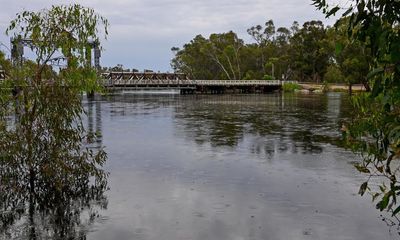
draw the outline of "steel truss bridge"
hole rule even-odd
[[[100,80],[103,86],[110,91],[117,90],[157,90],[172,89],[179,90],[181,94],[208,93],[215,94],[219,94],[228,92],[233,93],[244,93],[269,92],[280,89],[284,83],[291,82],[297,83],[297,81],[265,80],[190,80],[185,74],[173,73],[162,73],[146,72],[142,73],[134,72],[108,72],[100,74]],[[5,71],[0,70],[0,80],[4,80],[6,77]]]
[[[112,90],[163,89],[177,89],[183,94],[192,94],[196,92],[205,93],[244,92],[242,93],[261,92],[268,92],[281,89],[283,83],[292,81],[270,80],[190,80],[185,74],[173,73],[162,73],[146,72],[142,73],[136,72],[107,72],[101,74],[101,80],[105,88]]]

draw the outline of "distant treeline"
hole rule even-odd
[[[182,49],[175,47],[171,49],[175,55],[171,62],[171,66],[175,71],[185,73],[194,79],[286,79],[311,82],[360,83],[367,85],[366,77],[368,73],[370,58],[367,53],[365,46],[359,42],[348,40],[348,33],[345,23],[346,19],[342,19],[333,27],[325,27],[321,21],[309,21],[300,26],[298,22],[293,23],[290,29],[283,27],[276,28],[272,19],[263,24],[251,27],[246,31],[254,39],[254,43],[246,43],[233,32],[211,34],[208,38],[198,35],[188,43],[184,45]]]

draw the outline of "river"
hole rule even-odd
[[[108,155],[106,169],[110,172],[108,198],[108,206],[90,229],[88,239],[105,240],[112,239],[181,240],[298,239],[394,239],[397,235],[382,220],[369,196],[360,197],[357,193],[360,185],[366,177],[357,172],[351,164],[360,159],[350,151],[342,147],[340,130],[341,122],[348,117],[351,110],[346,94],[334,93],[326,94],[208,95],[181,96],[176,94],[123,93],[110,96],[98,96],[95,100],[83,102],[88,112],[87,125],[91,129],[102,133],[99,145],[104,145]]]

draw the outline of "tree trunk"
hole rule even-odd
[[[90,91],[88,92],[87,93],[87,97],[91,99],[93,99],[95,94],[94,91]]]
[[[31,168],[29,175],[29,192],[30,190],[29,199],[29,225],[30,223],[29,229],[30,227],[29,235],[30,235],[29,239],[34,240],[36,240],[37,239],[35,229],[34,215],[35,213],[35,174],[33,169]]]
[[[368,93],[369,92],[371,91],[371,88],[368,82],[369,81],[363,81],[362,83]]]

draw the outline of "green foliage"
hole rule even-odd
[[[90,145],[94,139],[94,134],[86,132],[81,121],[83,110],[80,94],[83,91],[90,91],[98,87],[95,73],[88,63],[88,52],[91,48],[88,40],[99,41],[99,27],[104,25],[103,33],[107,34],[107,21],[92,10],[78,5],[56,6],[36,12],[25,11],[18,14],[7,29],[8,34],[12,33],[17,40],[23,38],[32,40],[32,50],[36,53],[35,62],[27,61],[11,69],[9,79],[0,84],[0,219],[1,223],[0,232],[12,238],[20,238],[15,233],[9,232],[8,228],[17,222],[26,226],[19,232],[33,239],[42,239],[46,238],[67,239],[84,238],[78,228],[81,223],[80,213],[87,209],[90,213],[93,209],[93,203],[98,203],[104,208],[105,200],[103,194],[107,187],[107,174],[102,168],[106,160],[106,153],[101,149],[95,149]],[[50,64],[54,57],[61,54],[66,58],[67,66],[58,73],[53,71]],[[11,110],[15,110],[16,121],[10,121]]]
[[[263,27],[257,26],[251,28],[247,31],[254,39],[258,43],[254,44],[244,44],[243,40],[239,39],[235,33],[231,32],[220,34],[213,34],[207,39],[200,35],[195,37],[190,43],[184,45],[182,49],[176,48],[170,49],[174,52],[175,58],[170,62],[175,71],[185,73],[191,77],[197,79],[261,79],[267,72],[272,76],[271,67],[266,68],[267,59],[274,64],[277,75],[280,76],[283,74],[289,75],[288,59],[287,54],[288,42],[292,31],[285,28],[279,28],[276,32],[273,20],[268,20]]]
[[[9,61],[9,60],[5,58],[5,54],[1,51],[0,52],[0,70],[3,70],[7,73],[5,74],[9,74],[11,70],[12,66],[11,61]]]
[[[324,82],[329,83],[344,83],[345,81],[345,79],[340,69],[337,65],[331,64],[333,65],[328,66],[327,71],[324,76]]]
[[[285,92],[293,92],[297,90],[300,90],[301,88],[301,86],[299,84],[295,83],[284,83],[282,86],[282,90]]]
[[[243,40],[239,39],[236,34],[232,32],[220,34],[211,34],[209,38],[207,39],[200,35],[196,36],[190,43],[184,45],[183,49],[173,48],[172,50],[176,55],[170,64],[175,71],[185,73],[193,78],[198,79],[242,79],[243,75],[241,68],[241,59],[240,61],[241,50],[243,46]]]
[[[368,174],[372,177],[382,176],[382,185],[377,189],[369,189],[374,200],[378,199],[377,209],[391,211],[395,216],[400,211],[400,207],[397,201],[397,197],[400,193],[400,184],[398,180],[399,170],[396,160],[400,160],[400,56],[400,35],[398,26],[400,11],[400,5],[398,1],[373,0],[360,0],[353,3],[342,16],[347,18],[346,23],[348,35],[352,41],[357,41],[365,46],[370,56],[370,72],[366,80],[372,87],[372,93],[363,94],[353,98],[354,105],[358,111],[352,120],[345,129],[348,142],[353,149],[361,153],[364,161],[358,165],[357,169],[361,172]],[[353,70],[349,70],[349,74],[357,74],[352,78],[359,78],[357,69],[365,67],[365,63],[357,58],[346,58],[344,62]],[[331,8],[322,0],[313,0],[315,6],[329,14],[336,11],[337,7]],[[364,193],[364,188],[360,188],[360,193]]]
[[[190,43],[184,45],[182,49],[178,48],[171,49],[175,55],[171,63],[175,71],[185,73],[195,79],[262,79],[264,75],[271,75],[275,79],[306,81],[322,83],[328,70],[332,80],[333,71],[339,70],[348,82],[366,84],[365,78],[369,63],[369,56],[364,45],[359,41],[350,41],[345,30],[345,21],[335,27],[325,27],[321,21],[308,21],[301,26],[295,21],[290,29],[283,27],[275,28],[273,21],[269,20],[263,25],[257,25],[246,30],[255,42],[246,44],[232,32],[220,34],[211,34],[208,39],[200,35],[195,37]],[[345,81],[340,77],[341,82]],[[347,60],[352,62],[344,62]]]
[[[274,80],[274,77],[270,75],[267,74],[263,76],[262,80]]]
[[[349,22],[349,18],[343,18],[337,22],[335,29],[330,33],[335,35],[332,38],[332,40],[336,45],[335,59],[345,79],[345,82],[349,84],[362,83],[369,90],[369,85],[367,77],[369,70],[369,66],[373,63],[366,44],[356,39],[349,38],[347,31],[347,25]]]
[[[250,70],[248,71],[247,71],[244,78],[242,79],[245,80],[250,80],[259,79],[256,77],[256,73],[254,71]]]
[[[326,29],[321,21],[312,21],[304,23],[301,29],[291,38],[291,51],[290,55],[293,63],[294,63],[295,75],[295,79],[302,81],[306,81],[321,82],[324,74],[325,74],[328,63],[333,51],[329,46],[327,39]]]

